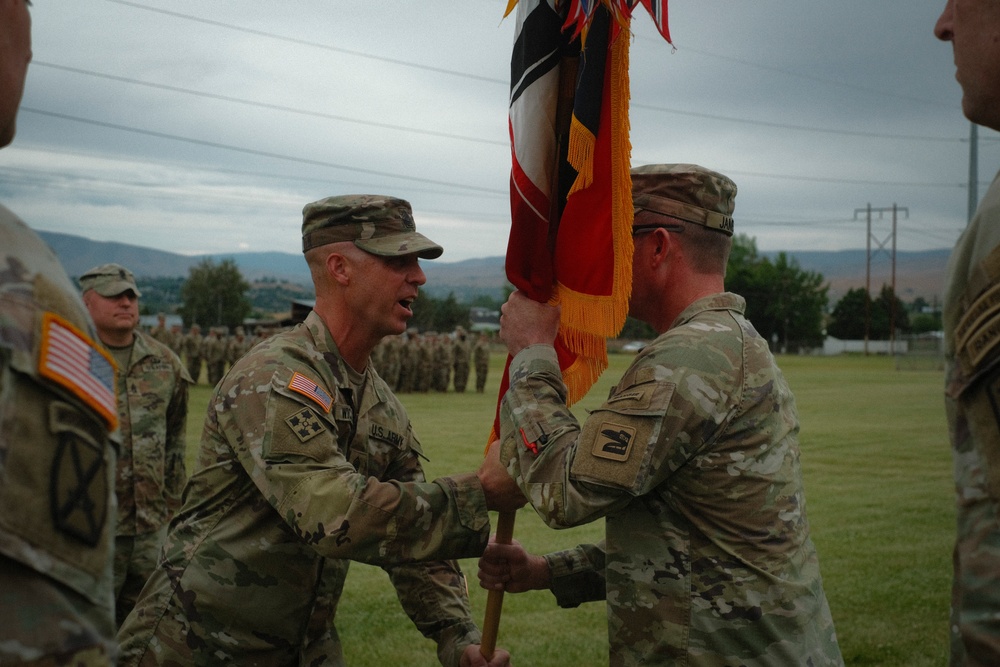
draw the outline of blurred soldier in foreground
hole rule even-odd
[[[736,186],[725,176],[694,165],[653,165],[633,170],[634,247],[630,315],[652,325],[660,336],[639,354],[605,402],[581,426],[565,405],[566,394],[553,346],[560,310],[514,293],[502,308],[501,335],[511,355],[510,386],[501,405],[501,447],[493,446],[483,468],[516,478],[537,512],[552,528],[580,525],[605,517],[605,541],[545,556],[530,556],[516,545],[491,544],[480,563],[483,587],[515,591],[550,587],[560,605],[568,608],[590,600],[607,599],[611,665],[813,665],[843,665],[807,521],[797,438],[799,427],[793,396],[764,341],[743,315],[745,300],[722,289],[731,240]]]
[[[1000,178],[998,174],[953,250],[948,266],[942,314],[946,363],[946,409],[953,452],[957,500],[957,537],[953,557],[954,569],[951,617],[951,665],[1000,665],[1000,435],[1000,338],[996,325],[1000,288]],[[1000,3],[996,0],[949,0],[933,31],[938,38],[952,43],[956,77],[963,90],[962,105],[965,116],[974,123],[1000,131]]]
[[[80,277],[83,300],[94,322],[100,340],[115,361],[121,446],[118,458],[116,481],[118,516],[115,544],[114,577],[116,623],[120,624],[133,606],[142,588],[155,567],[169,521],[180,505],[181,493],[186,482],[185,459],[185,437],[189,376],[178,357],[165,344],[138,330],[140,293],[131,272],[118,264],[106,264],[90,269]]]
[[[256,346],[226,376],[211,398],[199,454],[199,469],[187,485],[184,507],[171,526],[161,563],[120,632],[123,665],[343,665],[345,659],[332,621],[351,559],[381,566],[388,572],[403,607],[422,634],[434,640],[443,666],[506,665],[509,655],[500,650],[488,664],[479,653],[480,632],[471,618],[464,576],[454,561],[433,560],[481,555],[489,534],[488,509],[515,508],[525,501],[509,477],[484,486],[473,472],[426,482],[420,465],[421,447],[402,405],[369,364],[369,355],[383,336],[403,333],[419,288],[426,280],[417,258],[438,258],[443,250],[416,231],[409,203],[389,197],[359,195],[328,198],[305,206],[302,238],[317,297],[315,307],[303,323]]]
[[[108,432],[117,428],[113,363],[96,341],[96,333],[80,297],[51,250],[10,211],[0,205],[0,476],[0,664],[99,666],[115,664],[112,571],[115,451]],[[11,143],[31,50],[30,17],[26,0],[0,0],[0,148]]]

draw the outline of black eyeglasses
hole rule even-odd
[[[631,233],[633,236],[652,231],[656,229],[663,229],[678,233],[683,233],[684,229],[683,224],[644,224],[640,225],[633,225]]]

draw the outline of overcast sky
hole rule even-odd
[[[507,94],[514,19],[501,20],[506,0],[428,1],[274,0],[37,0],[32,7],[34,54],[14,143],[0,153],[0,200],[35,228],[129,243],[187,254],[277,250],[298,253],[302,205],[331,194],[388,193],[411,201],[419,229],[447,248],[441,262],[505,254],[508,220]],[[931,30],[945,0],[673,0],[669,8],[675,50],[658,37],[647,14],[635,14],[631,57],[633,163],[694,162],[725,172],[737,182],[736,229],[755,237],[761,250],[865,248],[867,235],[862,208],[899,206],[898,249],[950,248],[967,221],[970,123],[962,116],[950,45],[936,41]],[[1000,167],[1000,135],[979,128],[979,195]],[[886,243],[891,229],[888,216],[873,226],[873,244]]]

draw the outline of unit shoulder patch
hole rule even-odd
[[[296,436],[300,442],[304,443],[327,430],[312,408],[307,407],[284,419],[285,422]]]
[[[598,429],[598,436],[595,440],[592,452],[594,456],[612,461],[623,462],[628,460],[636,434],[636,428],[611,422],[603,422]]]

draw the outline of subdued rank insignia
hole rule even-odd
[[[60,438],[52,466],[50,496],[54,524],[57,529],[93,547],[99,542],[106,521],[109,493],[105,463],[102,452],[72,433],[63,433]]]
[[[285,421],[302,443],[327,430],[322,423],[311,408],[304,408],[286,419]]]
[[[605,422],[600,428],[599,435],[595,442],[592,452],[594,456],[614,461],[623,462],[627,460],[632,447],[636,432],[635,428],[620,425],[609,422]]]

